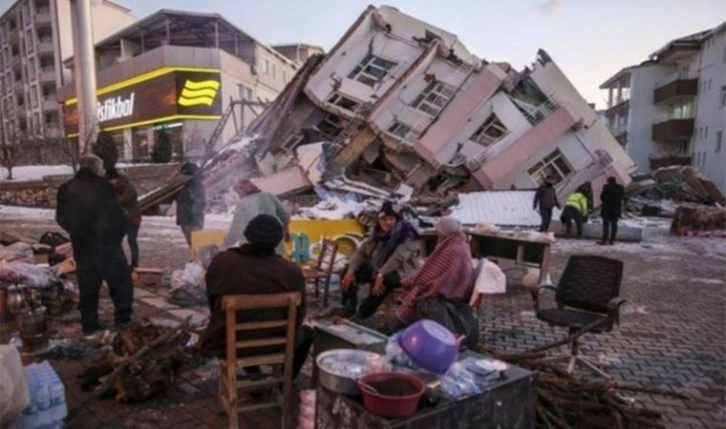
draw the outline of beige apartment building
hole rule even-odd
[[[73,55],[71,12],[71,0],[18,0],[0,18],[0,141],[16,140],[20,138],[29,138],[35,135],[49,136],[62,134],[62,109],[56,98],[57,88],[69,82],[72,73],[63,67],[63,59]],[[92,28],[94,40],[100,40],[136,21],[127,8],[108,0],[91,1]]]
[[[228,142],[263,109],[264,104],[275,99],[297,72],[297,64],[269,46],[258,41],[219,15],[168,10],[160,10],[94,44],[97,75],[98,124],[100,129],[111,134],[117,145],[121,159],[143,161],[148,160],[154,145],[162,132],[170,138],[175,159],[199,159],[208,145],[218,148]],[[75,84],[71,81],[59,89],[56,97],[63,105],[63,127],[66,137],[78,136],[78,116]],[[230,109],[231,100],[252,103],[247,105],[234,104]],[[73,59],[68,59],[65,65],[73,69]]]

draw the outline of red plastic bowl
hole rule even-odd
[[[371,413],[382,417],[395,418],[405,417],[412,414],[417,410],[420,400],[426,389],[426,383],[417,377],[406,374],[386,372],[369,374],[359,379],[359,387],[362,393],[365,408]],[[400,394],[390,391],[392,387],[398,387],[402,391],[410,391],[410,393]],[[366,384],[380,390],[375,392],[371,391]]]

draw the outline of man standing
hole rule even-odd
[[[111,185],[103,177],[103,161],[95,155],[86,155],[80,158],[79,170],[74,177],[59,188],[57,198],[56,221],[70,236],[77,268],[77,275],[80,293],[80,305],[82,326],[85,334],[89,335],[101,329],[98,319],[98,309],[99,291],[102,281],[106,281],[115,309],[114,317],[116,327],[130,323],[132,314],[133,290],[131,275],[122,246],[122,241],[126,231],[126,216]]]
[[[226,351],[226,332],[225,313],[221,307],[222,298],[226,295],[243,294],[259,295],[280,293],[299,292],[302,300],[298,310],[296,323],[297,329],[295,341],[293,365],[293,379],[298,375],[308,355],[312,342],[312,329],[302,325],[306,311],[305,288],[305,279],[301,270],[298,266],[276,254],[275,249],[283,239],[284,232],[282,224],[272,215],[262,214],[252,219],[243,231],[247,242],[241,246],[227,250],[216,255],[206,273],[207,294],[210,310],[210,318],[209,323],[201,337],[200,345],[206,355],[224,358]],[[238,316],[238,322],[266,321],[286,318],[286,310],[272,309],[245,312],[244,319]],[[255,349],[262,353],[275,352],[261,349]],[[249,372],[256,372],[255,368],[245,368]],[[260,339],[264,337],[259,335],[249,339]],[[270,335],[277,336],[274,330]]]
[[[541,218],[541,224],[538,232],[548,232],[554,207],[560,208],[560,205],[557,199],[556,191],[554,187],[555,179],[553,176],[546,176],[544,183],[537,188],[534,198],[533,207],[537,211],[538,205]]]
[[[247,242],[244,232],[249,222],[257,216],[263,214],[274,216],[283,225],[284,237],[285,241],[289,241],[289,225],[291,217],[289,213],[282,203],[274,194],[262,191],[253,183],[248,179],[244,178],[239,180],[233,188],[240,198],[236,205],[234,215],[228,232],[223,243],[227,247],[238,246]],[[284,246],[281,242],[276,249],[278,254],[284,256]]]
[[[204,214],[206,202],[206,197],[203,183],[198,175],[198,166],[192,162],[187,162],[180,167],[180,173],[188,176],[192,176],[192,179],[186,183],[178,195],[176,201],[176,211],[177,223],[181,228],[187,242],[191,247],[191,232],[203,229],[204,225]]]
[[[601,216],[603,220],[603,233],[602,240],[597,243],[601,245],[613,245],[617,234],[618,224],[619,219],[622,213],[622,202],[625,194],[624,187],[616,182],[616,177],[609,177],[601,192]]]
[[[131,256],[131,266],[132,271],[138,268],[139,256],[138,235],[141,223],[142,215],[138,202],[138,197],[136,189],[126,176],[119,173],[114,167],[106,171],[106,177],[118,195],[118,200],[125,212],[127,220],[127,239]]]

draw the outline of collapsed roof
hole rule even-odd
[[[346,192],[362,190],[387,195],[445,196],[452,191],[535,188],[547,175],[556,177],[558,193],[565,196],[587,181],[597,189],[612,175],[627,186],[634,164],[587,103],[545,51],[540,49],[532,66],[518,72],[506,63],[489,62],[471,54],[455,35],[386,6],[367,8],[326,56],[311,57],[275,101],[249,127],[234,138],[204,167],[208,196],[225,192],[239,177],[256,177],[259,186],[283,195],[304,192],[317,185]],[[307,145],[317,144],[317,156],[300,155]]]

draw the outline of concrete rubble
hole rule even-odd
[[[535,189],[547,174],[558,177],[558,194],[563,199],[583,183],[589,181],[598,190],[611,175],[627,186],[634,164],[554,61],[540,49],[533,64],[518,71],[505,62],[493,62],[473,55],[455,35],[387,6],[368,7],[326,56],[311,57],[275,101],[203,166],[207,196],[221,202],[230,201],[225,195],[237,179],[251,177],[260,188],[291,199],[304,195],[312,196],[306,216],[319,217],[326,211],[338,214],[354,201],[388,198],[410,203],[428,215],[440,215],[458,203],[458,192]],[[314,202],[326,197],[336,198],[315,207]],[[362,208],[347,210],[353,215]]]

